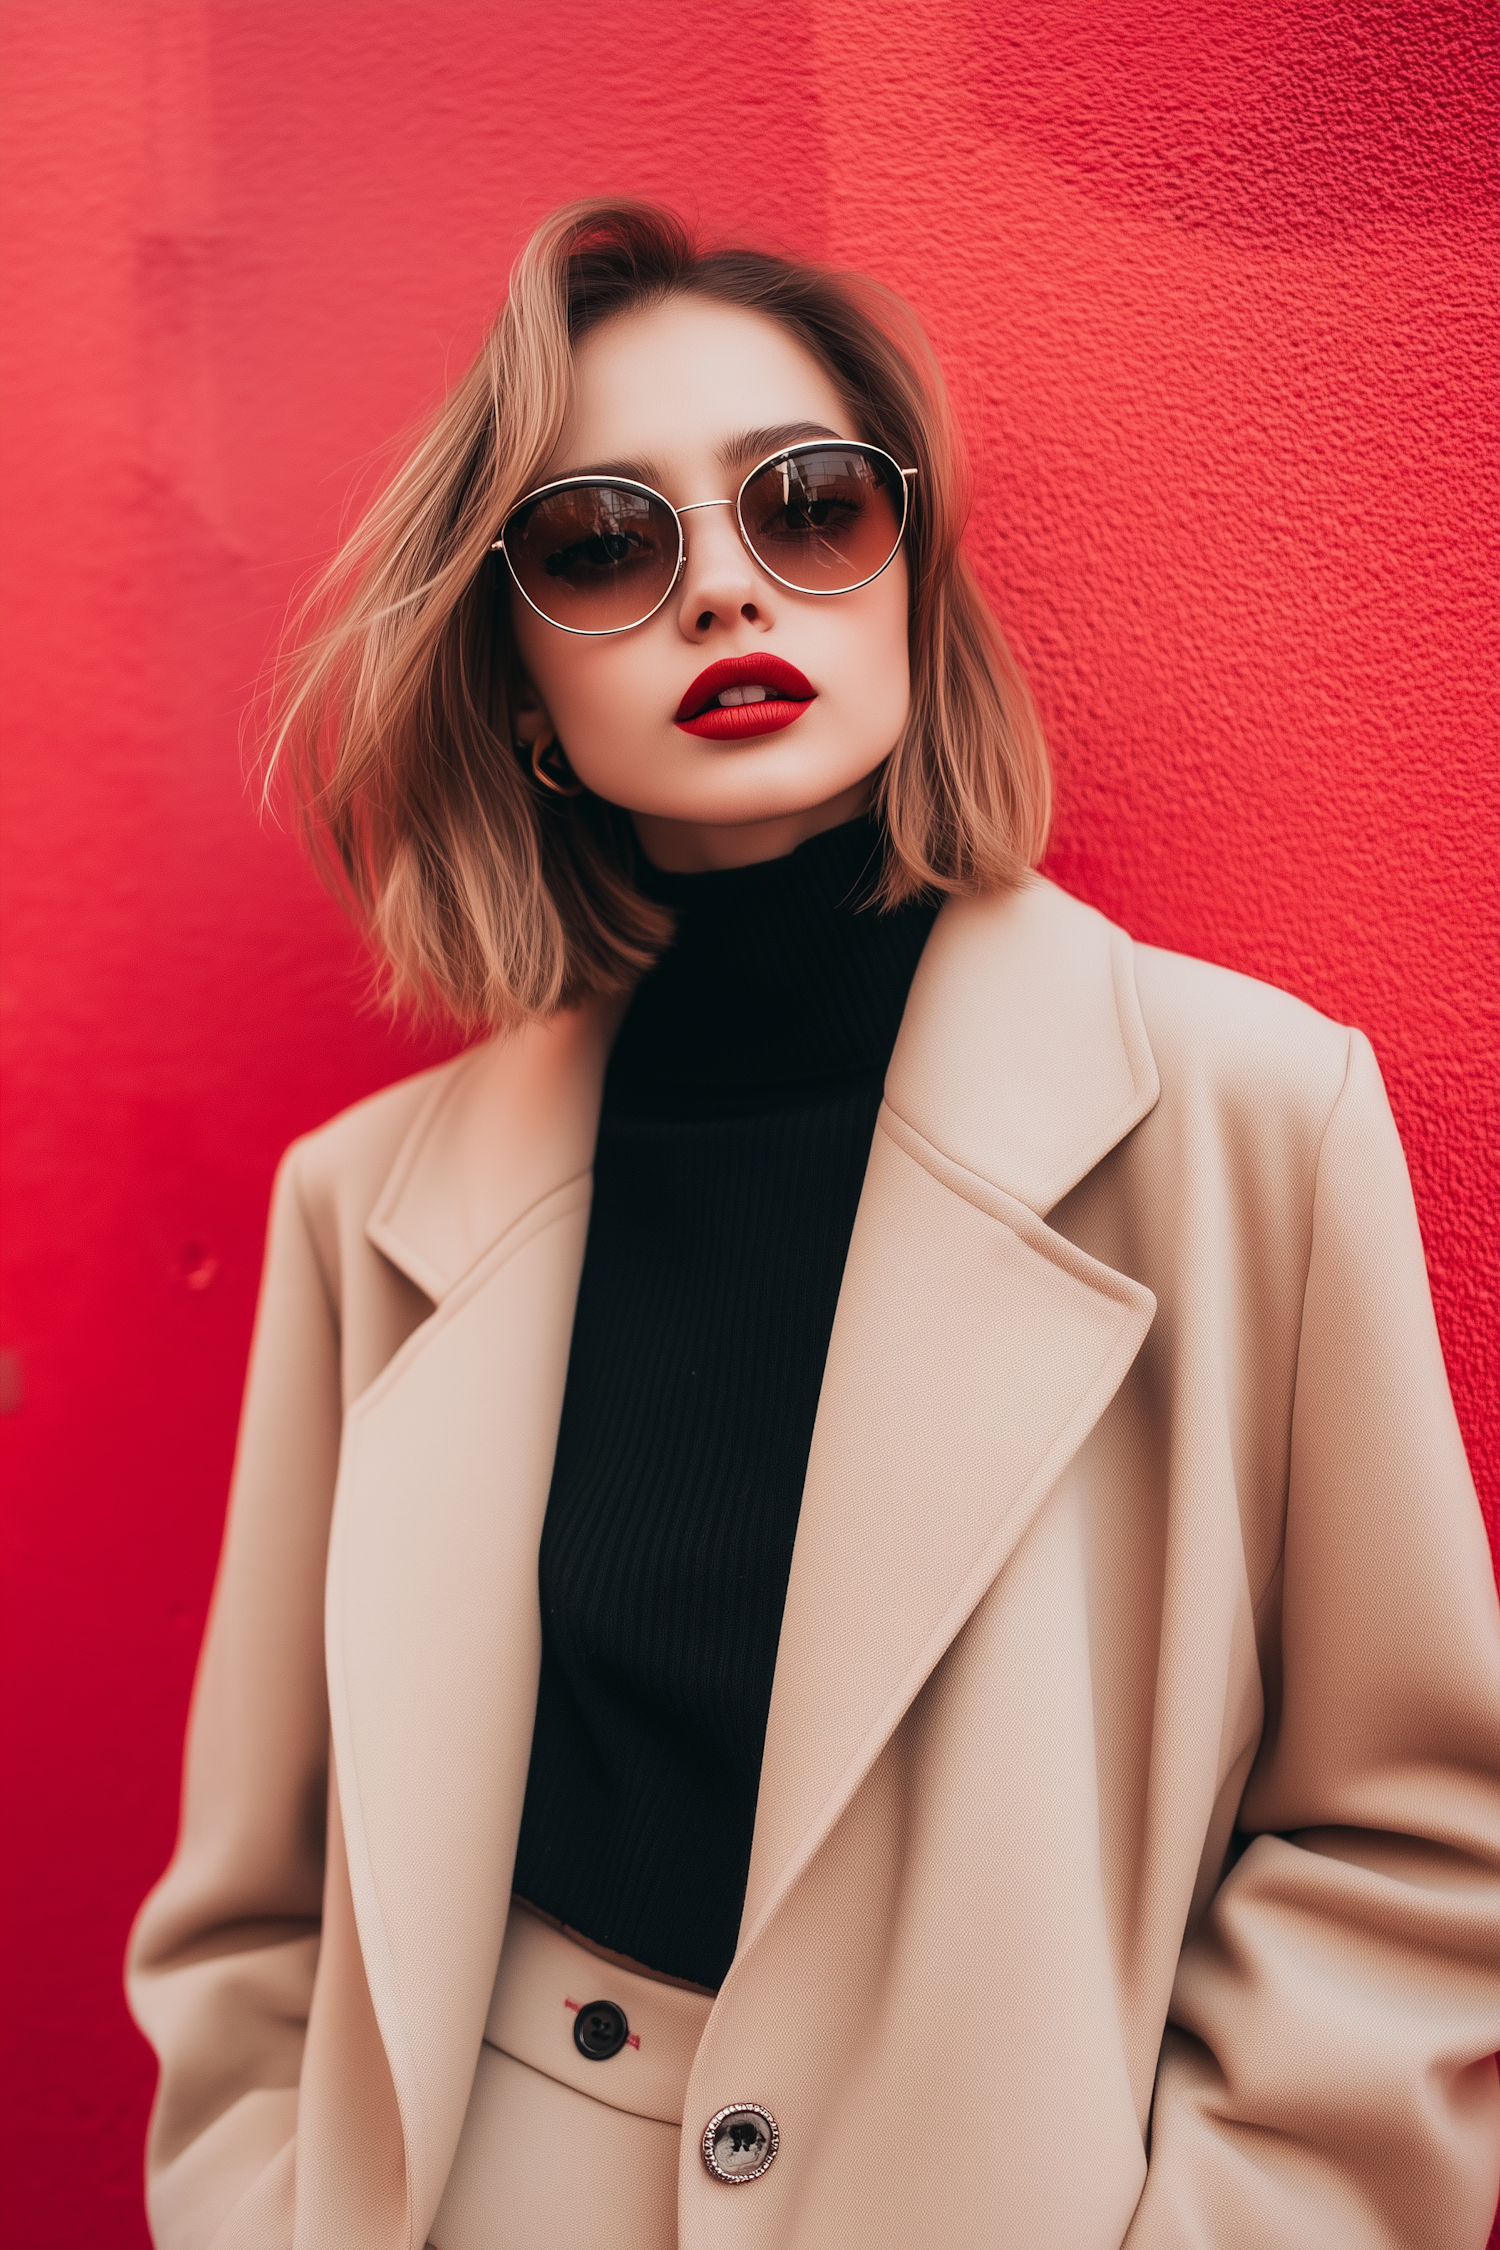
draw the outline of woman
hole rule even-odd
[[[346,558],[283,715],[281,754],[400,991],[493,1035],[296,1144],[280,1169],[224,1558],[193,1704],[181,1842],[133,1935],[130,1992],[163,2065],[148,2164],[161,2250],[872,2245],[1480,2245],[1500,2173],[1496,1601],[1435,1333],[1405,1168],[1368,1045],[1277,992],[1143,947],[1036,877],[1048,792],[1035,721],[962,557],[960,473],[934,366],[908,314],[873,287],[745,252],[703,256],[661,212],[596,204],[559,212],[528,247],[492,337]]]

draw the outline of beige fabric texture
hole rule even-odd
[[[659,2250],[674,2240],[681,2128],[604,2104],[487,2044],[481,2050],[465,2125],[429,2240],[429,2250]]]
[[[1495,2206],[1500,2159],[1500,1613],[1439,1349],[1406,1170],[1369,1044],[1271,988],[1131,942],[1094,912],[1040,880],[1007,897],[945,907],[919,966],[891,1066],[831,1339],[784,1614],[740,1944],[692,2060],[678,2160],[677,2237],[684,2250],[990,2250],[1480,2250]],[[147,2163],[158,2250],[421,2250],[441,2203],[471,2098],[505,1930],[540,1662],[536,1566],[579,1279],[609,1018],[585,1008],[390,1089],[292,1147],[280,1171],[225,1543],[191,1714],[180,1843],[131,1937],[131,2006],[163,2062]],[[761,2180],[727,2188],[703,2171],[696,2138],[716,2108],[747,2100],[775,2113],[781,2152]]]

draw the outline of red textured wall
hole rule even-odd
[[[1274,978],[1374,1037],[1410,1154],[1459,1410],[1491,1505],[1496,1501],[1495,265],[1493,11],[1456,0],[1031,0],[788,0],[772,12],[724,0],[488,0],[4,0],[4,835],[4,1342],[22,1376],[4,1400],[5,2048],[0,2169],[10,2239],[36,2250],[142,2244],[136,2180],[151,2066],[116,1997],[127,1918],[171,1847],[180,1729],[217,1541],[270,1172],[288,1137],[431,1053],[368,1015],[356,952],[283,836],[261,828],[241,781],[239,715],[293,582],[329,549],[346,496],[469,354],[528,225],[565,195],[614,189],[661,194],[719,226],[874,269],[916,299],[947,363],[976,454],[975,553],[1036,685],[1061,775],[1054,871],[1139,933]]]

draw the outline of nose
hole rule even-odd
[[[759,571],[743,542],[732,502],[693,503],[682,510],[686,553],[679,593],[678,621],[683,637],[696,643],[705,639],[716,626],[733,626],[741,620],[766,631],[773,622],[773,583]]]

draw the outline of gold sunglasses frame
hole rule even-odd
[[[559,478],[534,489],[515,503],[490,551],[501,553],[513,584],[536,614],[554,628],[579,637],[609,637],[638,628],[652,619],[672,596],[687,561],[683,516],[711,508],[732,507],[741,540],[754,565],[784,589],[815,599],[837,598],[871,583],[888,569],[900,550],[910,515],[911,484],[919,477],[918,469],[903,469],[887,450],[861,441],[807,440],[790,447],[780,448],[755,463],[744,476],[733,499],[721,498],[674,507],[664,494],[642,482],[627,477],[588,475]],[[520,512],[555,491],[602,486],[636,493],[660,502],[675,520],[678,538],[678,559],[666,589],[650,610],[628,624],[603,628],[576,628],[546,614],[527,592],[505,545],[505,530]],[[895,541],[888,556],[878,569],[847,587],[820,589],[800,588],[771,569],[754,549],[744,524],[741,503],[753,479],[778,462],[837,448],[857,452],[886,462],[899,480],[903,506]]]

